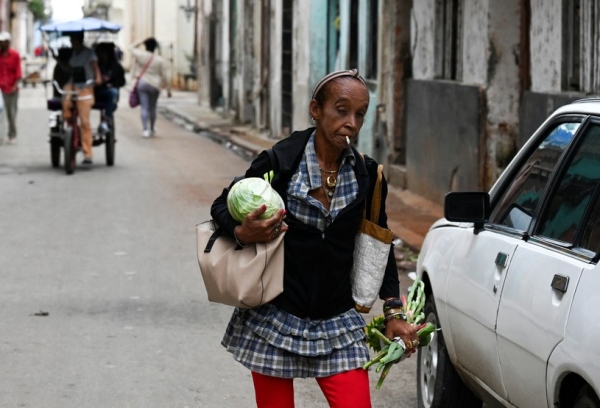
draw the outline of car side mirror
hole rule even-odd
[[[488,221],[490,213],[490,200],[488,192],[450,192],[445,196],[444,205],[444,217],[450,221],[475,223],[474,233],[478,233],[483,227],[483,223]]]

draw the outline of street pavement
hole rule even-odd
[[[68,408],[73,407],[253,407],[254,401],[250,373],[221,348],[220,341],[232,308],[208,302],[196,260],[195,224],[208,218],[210,204],[231,179],[245,170],[249,161],[231,145],[215,143],[214,133],[198,132],[185,121],[174,121],[161,114],[156,138],[142,139],[139,110],[127,108],[125,91],[116,117],[117,138],[115,167],[105,166],[103,146],[94,147],[94,164],[89,168],[78,167],[72,176],[51,167],[43,87],[22,89],[20,99],[19,136],[15,145],[0,145],[0,312],[0,407]],[[373,407],[416,407],[415,371],[416,361],[414,357],[394,366],[381,390],[374,390],[378,375],[371,373]],[[314,380],[296,380],[297,407],[319,408],[328,406]],[[168,100],[161,96],[161,106],[189,103],[190,94]],[[378,302],[373,310],[381,310]]]

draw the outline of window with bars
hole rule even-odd
[[[581,91],[581,67],[580,63],[581,57],[581,4],[580,0],[566,0],[563,4],[563,54],[562,89],[565,91]]]
[[[282,109],[282,130],[285,135],[291,131],[293,123],[293,0],[283,0],[282,13],[282,66],[281,70],[282,80],[281,87]]]
[[[350,0],[349,5],[349,34],[348,69],[359,68],[364,78],[369,79],[376,80],[377,76],[378,48],[378,19],[379,1],[375,0],[371,1],[362,2],[358,0]]]
[[[597,93],[600,89],[600,29],[598,25],[600,21],[600,0],[563,0],[563,20],[562,35],[563,41],[562,90],[589,93]]]
[[[463,6],[462,8],[462,0],[436,0],[435,13],[435,75],[437,79],[460,80],[462,75],[462,62],[461,58],[462,46]]]
[[[378,6],[379,2],[377,0],[369,2],[369,7],[367,19],[367,36],[366,63],[365,78],[370,79],[377,79],[378,43]]]

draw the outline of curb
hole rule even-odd
[[[242,157],[249,161],[258,155],[261,150],[251,144],[243,143],[239,140],[235,140],[230,133],[229,128],[225,129],[218,127],[212,126],[204,122],[199,121],[189,115],[170,106],[159,107],[159,111],[170,120],[181,125],[191,131],[201,134],[222,145],[232,150]]]

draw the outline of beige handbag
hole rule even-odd
[[[367,220],[365,208],[355,241],[354,260],[351,276],[352,292],[356,310],[362,313],[368,313],[376,300],[382,284],[389,257],[390,248],[393,238],[393,232],[389,229],[377,225],[381,204],[382,181],[383,165],[379,165],[377,171],[377,179],[372,199],[370,216]]]
[[[267,243],[256,243],[248,244],[243,248],[239,247],[235,240],[221,231],[212,219],[196,225],[197,241],[197,255],[200,268],[208,296],[209,301],[244,308],[253,308],[269,302],[283,292],[284,245],[283,240],[285,233],[280,233],[275,240]]]

